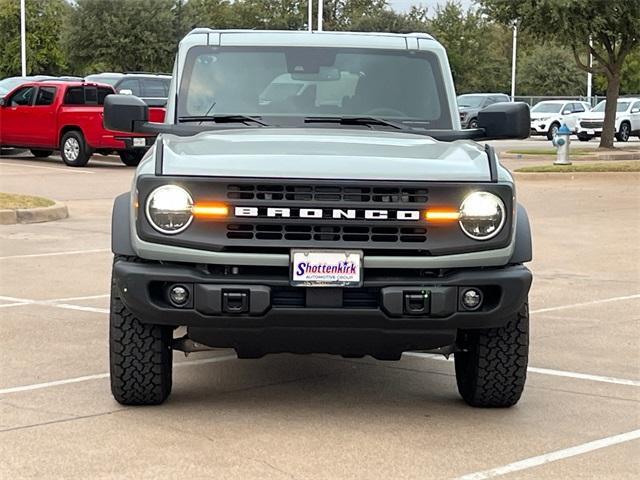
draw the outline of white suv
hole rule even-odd
[[[631,135],[637,135],[640,139],[640,98],[618,98],[617,105],[615,122],[616,140],[626,143]],[[593,137],[601,135],[605,112],[606,101],[602,101],[592,110],[580,116],[578,123],[577,134],[580,141],[590,141]]]
[[[546,135],[549,140],[553,138],[562,124],[566,124],[571,131],[576,131],[577,121],[579,116],[589,111],[590,105],[585,102],[562,100],[550,100],[548,101],[541,101],[531,108],[531,135]]]

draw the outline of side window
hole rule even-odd
[[[84,91],[82,87],[71,87],[67,89],[64,99],[64,104],[69,105],[84,105]]]
[[[585,112],[585,108],[584,108],[583,104],[579,103],[574,103],[573,106],[573,110],[572,108],[573,113],[580,113]]]
[[[631,110],[635,113],[640,113],[640,101],[634,103]]]
[[[32,105],[32,103],[35,91],[35,87],[24,87],[19,90],[9,99],[8,104],[11,106],[28,106]]]
[[[40,87],[36,96],[35,105],[40,106],[48,106],[53,104],[55,97],[56,91],[57,91],[56,87]]]
[[[495,103],[495,101],[493,97],[488,97],[484,100],[483,105],[483,107],[486,107]]]
[[[88,86],[84,88],[85,104],[92,105],[97,105],[98,103],[98,97],[97,88],[94,86]]]
[[[106,96],[110,95],[114,93],[112,89],[104,87],[98,87],[97,93],[98,97],[98,105],[104,105],[104,101],[106,97]]]
[[[123,80],[117,87],[118,92],[125,90],[130,90],[132,93],[132,95],[141,96],[141,91],[138,79],[132,78]]]
[[[158,79],[141,79],[140,82],[142,85],[142,97],[161,98],[166,98],[168,94],[165,81]]]

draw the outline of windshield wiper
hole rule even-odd
[[[319,116],[315,117],[305,117],[304,122],[307,123],[338,123],[342,125],[363,125],[367,126],[376,125],[388,126],[396,129],[407,130],[412,130],[405,125],[405,124],[377,117],[358,116],[356,117],[326,117]]]
[[[214,114],[216,115],[193,116],[183,116],[178,119],[180,123],[193,122],[204,122],[227,123],[243,123],[252,122],[262,126],[270,126],[269,124],[263,121],[259,117],[237,114]]]

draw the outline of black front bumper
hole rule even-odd
[[[211,346],[235,348],[239,356],[255,357],[274,352],[319,352],[352,355],[370,354],[379,358],[397,358],[402,351],[430,349],[454,344],[458,329],[490,328],[504,325],[525,304],[532,279],[530,271],[521,265],[492,269],[457,270],[445,275],[423,278],[403,274],[401,269],[392,276],[366,276],[362,288],[315,288],[291,287],[285,272],[261,273],[242,273],[231,267],[213,273],[203,267],[177,264],[118,262],[114,266],[114,277],[117,290],[126,307],[143,322],[173,326],[187,326],[191,339]],[[460,301],[461,294],[470,286],[483,291],[483,306],[476,311],[466,311]],[[189,291],[189,300],[181,308],[172,304],[167,291],[176,284],[183,286]]]

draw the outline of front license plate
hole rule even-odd
[[[133,146],[136,147],[145,147],[146,145],[146,139],[144,138],[133,138]]]
[[[362,283],[362,264],[363,255],[362,251],[352,250],[291,250],[291,285],[296,286],[319,287],[359,287]]]
[[[587,132],[589,135],[593,135],[595,134],[595,130],[587,130]]]

